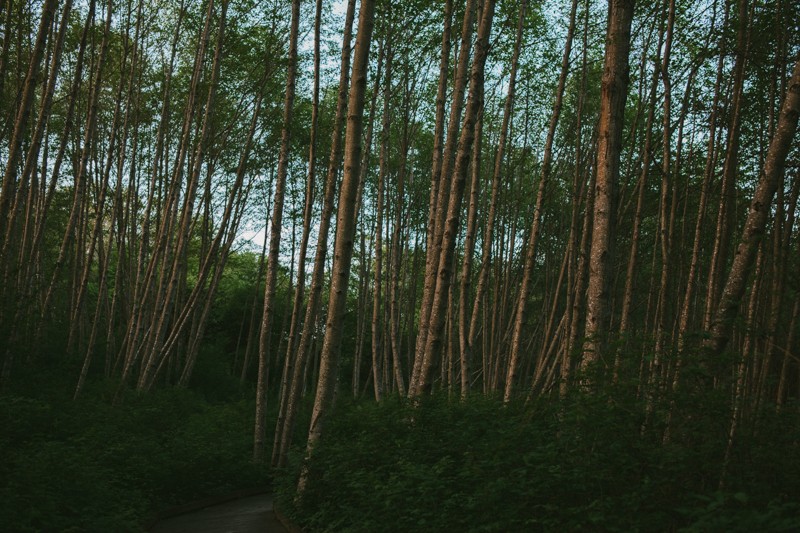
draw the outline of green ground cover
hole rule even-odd
[[[18,388],[0,393],[0,503],[1,531],[112,532],[141,531],[148,517],[157,511],[196,499],[268,483],[268,471],[251,464],[253,403],[252,394],[234,393],[206,395],[203,390],[165,389],[141,396],[130,392],[119,406],[110,404],[117,385],[97,382],[80,400],[72,401],[67,382],[52,371],[47,386],[31,390]],[[34,382],[18,375],[17,383]]]
[[[643,434],[644,406],[642,402],[622,402],[613,394],[576,395],[560,403],[504,407],[496,400],[473,399],[465,404],[443,398],[428,398],[414,408],[403,401],[341,402],[310,464],[309,489],[299,501],[292,496],[299,470],[299,452],[294,464],[276,479],[281,508],[309,531],[794,531],[800,526],[800,462],[797,458],[800,431],[794,415],[763,414],[757,427],[743,427],[732,453],[724,487],[718,486],[729,428],[724,399],[710,394],[679,396],[668,442],[663,442],[665,415],[656,409]]]

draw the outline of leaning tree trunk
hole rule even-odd
[[[337,226],[328,313],[320,361],[319,376],[306,449],[306,461],[310,457],[321,437],[325,420],[331,408],[338,375],[338,364],[349,281],[355,229],[356,214],[355,210],[360,173],[364,101],[367,78],[369,48],[371,43],[375,8],[375,0],[362,0],[351,78],[352,82],[349,99],[345,151],[344,172],[338,207]],[[298,494],[302,495],[306,486],[308,470],[303,468],[298,484]]]
[[[41,72],[41,65],[45,50],[45,46],[56,8],[59,3],[55,0],[46,0],[42,8],[42,16],[33,48],[26,78],[17,112],[12,136],[9,143],[4,174],[0,191],[0,236],[5,234],[6,217],[16,192],[16,180],[19,160],[23,152],[23,142],[29,126],[29,119],[37,86]],[[6,27],[4,31],[6,35],[4,41],[8,41],[10,28]]]
[[[750,270],[753,265],[756,251],[762,238],[776,189],[783,176],[787,156],[792,146],[800,112],[800,60],[795,65],[787,90],[774,136],[771,142],[760,178],[752,199],[742,234],[741,240],[734,255],[733,262],[710,328],[710,337],[705,343],[705,348],[710,355],[717,356],[724,350],[729,340],[740,302],[745,289]]]
[[[414,361],[408,394],[412,397],[417,395],[429,329],[431,309],[436,285],[436,279],[440,256],[442,237],[441,233],[444,226],[450,192],[451,176],[468,76],[470,43],[477,0],[467,0],[462,26],[461,41],[452,98],[447,135],[438,176],[432,176],[432,189],[437,189],[436,201],[431,198],[432,213],[429,220],[426,254],[426,264],[423,291],[419,312],[419,324]]]
[[[300,394],[303,388],[305,362],[315,333],[321,298],[331,216],[333,211],[336,188],[336,175],[340,166],[342,133],[348,97],[349,84],[350,46],[355,8],[355,0],[349,0],[345,20],[341,56],[341,67],[336,111],[333,128],[332,138],[320,224],[318,232],[318,239],[308,301],[301,335],[294,367],[290,373],[292,379],[286,400],[285,420],[278,419],[276,426],[276,442],[280,434],[280,444],[277,454],[273,451],[272,463],[278,466],[285,465]]]
[[[519,296],[516,303],[516,314],[512,332],[510,361],[507,370],[504,394],[504,401],[508,402],[511,398],[519,363],[523,331],[525,324],[527,303],[529,299],[533,281],[533,273],[543,214],[544,198],[552,164],[552,149],[561,110],[567,75],[569,70],[569,61],[574,33],[577,2],[574,0],[571,8],[569,25],[560,73],[543,154],[542,168],[527,247]]]
[[[305,200],[303,215],[303,227],[298,258],[297,279],[293,303],[288,339],[280,385],[278,416],[279,423],[285,418],[286,406],[291,376],[293,371],[297,345],[299,341],[300,317],[305,295],[306,266],[307,248],[311,230],[312,222],[316,173],[316,158],[318,127],[320,80],[320,35],[322,0],[317,0],[315,14],[314,37],[314,73],[308,166],[306,183]],[[272,464],[276,461],[276,452],[280,438],[280,432],[276,431],[273,446]]]
[[[676,388],[679,383],[687,336],[689,332],[691,314],[700,266],[700,254],[704,221],[708,200],[710,184],[714,174],[718,113],[718,107],[723,79],[724,53],[724,46],[725,40],[720,38],[720,54],[718,58],[714,91],[709,119],[709,132],[705,167],[696,216],[691,257],[689,263],[689,269],[678,321],[677,355],[672,380],[672,387]],[[728,13],[727,7],[724,12],[722,27],[726,25]]]
[[[647,189],[647,179],[651,169],[653,126],[656,104],[657,83],[659,78],[660,60],[656,59],[652,73],[649,97],[647,107],[647,116],[645,124],[645,137],[641,157],[642,170],[636,187],[637,192],[631,239],[620,318],[619,335],[621,340],[620,345],[620,350],[624,349],[630,327],[631,310],[638,273],[637,265],[644,207],[645,193]],[[661,50],[663,37],[663,25],[659,32],[658,45],[657,50]],[[620,354],[618,350],[615,359],[615,373],[620,363]]]
[[[267,263],[264,304],[259,341],[259,358],[256,403],[253,460],[257,463],[263,462],[266,430],[265,422],[269,371],[271,326],[273,320],[280,246],[284,198],[291,140],[293,110],[297,69],[297,49],[300,0],[293,0],[288,60],[288,68],[284,106],[281,143],[270,231],[270,242]]]
[[[718,304],[728,258],[728,251],[732,235],[732,228],[735,221],[736,182],[739,162],[739,141],[741,125],[741,114],[749,36],[748,23],[748,0],[738,0],[738,25],[733,78],[732,100],[729,111],[730,118],[726,154],[723,166],[721,192],[717,217],[714,244],[710,263],[703,328],[710,331],[713,314]]]
[[[85,194],[89,177],[89,161],[96,135],[97,116],[99,112],[99,96],[102,86],[103,75],[109,46],[109,39],[112,14],[112,6],[110,0],[107,6],[107,13],[97,66],[97,70],[94,74],[92,91],[90,97],[82,148],[75,177],[75,185],[72,206],[48,288],[45,294],[41,308],[40,318],[35,335],[34,342],[41,337],[42,330],[51,310],[51,303],[56,287],[60,280],[62,269],[66,261],[70,245],[73,241],[75,232],[86,202]],[[76,254],[81,254],[81,248],[77,248]]]
[[[720,301],[711,324],[710,337],[705,344],[705,349],[711,357],[718,357],[728,344],[741,300],[744,293],[749,275],[755,261],[756,252],[761,244],[776,189],[782,181],[787,157],[794,139],[800,114],[800,60],[797,61],[793,72],[779,117],[775,133],[770,144],[763,170],[752,199],[740,242],[736,250],[730,272],[721,294]],[[731,450],[741,412],[741,398],[744,367],[740,369],[740,373],[734,397],[734,405],[720,481],[720,488],[724,487]]]
[[[320,35],[322,0],[317,0],[315,14],[314,37],[314,73],[308,165],[303,216],[303,227],[298,255],[297,278],[293,302],[288,339],[282,374],[279,413],[285,413],[285,392],[288,388],[289,373],[293,367],[293,360],[295,356],[296,345],[299,340],[300,315],[305,294],[305,281],[306,277],[305,268],[308,244],[312,223],[316,174],[316,158],[318,127],[320,80]]]
[[[479,97],[481,101],[475,126],[476,130],[471,165],[470,199],[467,216],[466,233],[464,245],[464,257],[462,265],[459,294],[458,319],[460,350],[461,384],[461,397],[462,401],[466,400],[469,392],[471,371],[470,370],[473,348],[469,334],[468,307],[469,290],[471,286],[473,257],[475,248],[475,238],[477,230],[478,206],[480,199],[481,154],[483,130],[484,96],[483,87],[480,87]],[[477,304],[478,296],[475,301]]]
[[[475,132],[474,128],[481,102],[479,86],[483,84],[484,70],[495,7],[495,0],[487,0],[484,4],[475,47],[470,79],[470,92],[458,142],[458,150],[451,179],[451,188],[448,198],[446,213],[442,215],[441,246],[434,248],[434,253],[440,247],[440,255],[431,285],[436,288],[432,293],[427,337],[424,351],[417,354],[417,358],[422,358],[420,370],[414,389],[408,391],[411,397],[419,396],[428,389],[430,373],[434,358],[439,356],[443,345],[451,272],[461,213],[461,205],[466,182],[467,171]],[[446,157],[443,167],[443,179],[448,166]]]

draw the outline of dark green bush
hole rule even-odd
[[[0,453],[4,459],[0,463],[0,515],[4,531],[90,531],[105,532],[140,531],[148,515],[171,506],[204,497],[268,483],[268,471],[251,464],[253,402],[241,400],[213,404],[191,390],[166,389],[144,396],[131,395],[119,406],[98,399],[97,389],[78,402],[57,391],[32,398],[13,393],[0,394]]]
[[[309,485],[300,499],[293,498],[301,456],[295,455],[293,466],[279,475],[279,505],[309,531],[674,531],[781,531],[800,525],[800,489],[797,476],[796,435],[777,438],[781,422],[789,423],[788,417],[766,417],[759,434],[738,442],[724,492],[717,490],[726,441],[726,408],[713,394],[679,398],[675,407],[670,440],[663,442],[667,411],[659,406],[647,417],[644,402],[622,402],[612,394],[575,395],[562,402],[547,402],[525,407],[476,398],[464,404],[441,398],[426,398],[413,406],[398,400],[370,403],[341,403],[309,463]]]

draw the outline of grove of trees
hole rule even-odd
[[[407,400],[408,410],[391,415],[424,426],[427,397],[442,398],[455,411],[490,398],[496,416],[552,417],[564,424],[551,438],[567,438],[577,396],[599,409],[624,404],[636,438],[655,448],[710,442],[711,472],[698,486],[710,490],[747,487],[741,461],[763,468],[742,443],[769,442],[775,416],[797,436],[800,405],[800,225],[797,221],[800,186],[800,4],[789,0],[596,1],[510,0],[193,1],[1,0],[0,5],[0,389],[35,389],[38,377],[58,371],[75,401],[92,394],[117,407],[158,389],[195,387],[198,364],[237,380],[253,404],[253,461],[290,471],[287,492],[314,494],[316,451],[324,455],[328,422],[341,433],[338,403]],[[800,498],[796,484],[779,490],[770,505]],[[799,449],[796,437],[776,447],[787,459]],[[696,423],[714,419],[714,430]]]

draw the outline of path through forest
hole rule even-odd
[[[160,520],[149,531],[153,533],[283,533],[288,531],[277,518],[273,511],[273,505],[272,494],[259,494],[205,507],[201,509]]]

